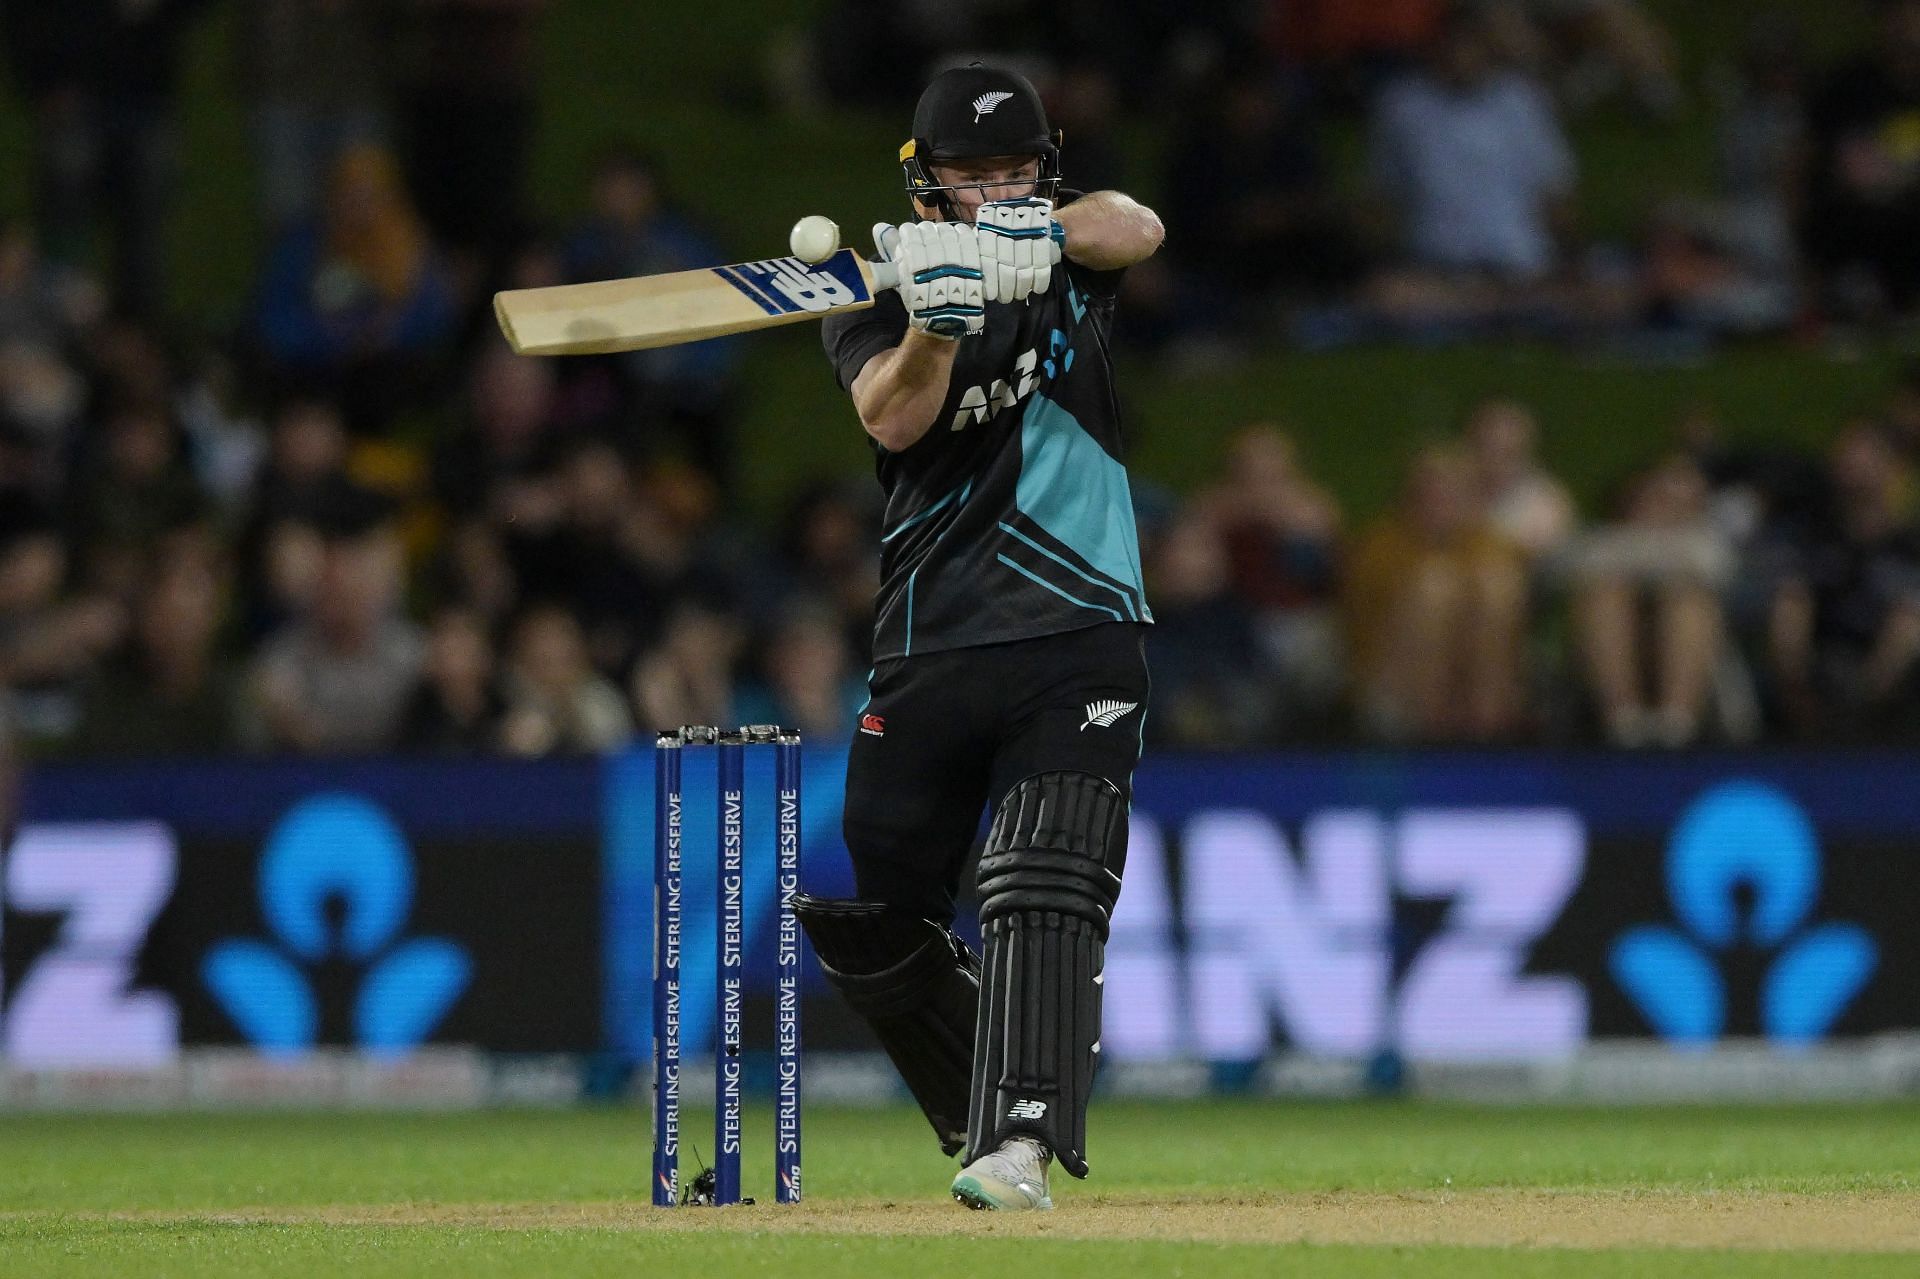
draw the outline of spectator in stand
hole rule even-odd
[[[740,724],[734,672],[745,646],[745,629],[740,619],[713,598],[693,596],[679,599],[667,617],[661,640],[637,661],[629,679],[633,703],[642,724],[658,729],[688,724]]]
[[[1165,186],[1171,197],[1165,208],[1169,249],[1195,295],[1188,310],[1211,316],[1222,327],[1264,319],[1259,310],[1274,294],[1289,300],[1324,296],[1351,284],[1360,274],[1359,252],[1350,221],[1335,193],[1302,91],[1281,81],[1271,68],[1258,63],[1241,66],[1209,87],[1197,111],[1177,126]]]
[[[23,489],[43,499],[55,496],[65,487],[67,467],[76,444],[90,390],[79,372],[52,347],[25,342],[0,348],[0,461],[6,469],[0,484]]]
[[[1042,85],[1049,120],[1070,140],[1070,175],[1073,188],[1090,192],[1124,188],[1126,176],[1125,148],[1119,133],[1122,121],[1119,90],[1112,75],[1096,64],[1080,62],[1068,66]]]
[[[102,300],[86,274],[61,267],[44,259],[33,227],[24,220],[0,220],[0,349],[22,344],[54,350],[67,343],[80,328],[97,318]]]
[[[1154,685],[1152,711],[1143,730],[1155,740],[1169,744],[1220,748],[1252,745],[1267,740],[1275,725],[1273,675],[1263,656],[1254,611],[1234,593],[1228,550],[1215,521],[1203,509],[1191,508],[1177,513],[1147,548],[1148,582],[1155,620],[1146,637]]]
[[[1431,43],[1445,15],[1447,0],[1370,0],[1365,4],[1348,0],[1268,0],[1265,29],[1271,45],[1288,61],[1307,64],[1320,77],[1332,80],[1340,97],[1357,99],[1379,78],[1405,71]]]
[[[641,648],[656,635],[673,594],[684,587],[693,547],[667,527],[665,516],[637,490],[628,462],[614,445],[604,440],[575,441],[554,474],[559,507],[543,530],[511,528],[506,544],[523,599],[560,603],[572,613],[585,633],[594,665],[604,672],[624,672]]]
[[[384,502],[357,498],[329,515],[322,528],[323,548],[311,601],[305,614],[268,640],[253,662],[248,681],[243,737],[256,749],[315,754],[369,753],[395,746],[407,703],[419,677],[423,657],[421,635],[399,610],[403,563],[401,544]]]
[[[540,66],[537,27],[548,0],[406,0],[397,7],[402,17],[399,108],[410,189],[435,237],[450,249],[458,293],[466,297],[488,264],[525,220],[527,179],[534,134],[536,85]]]
[[[6,390],[6,361],[0,358],[0,510],[12,516],[12,522],[0,522],[0,528],[16,527],[24,515],[37,516],[51,505],[50,498],[58,493],[59,487],[41,440],[31,428],[24,427],[8,409]]]
[[[1541,288],[1559,267],[1562,240],[1571,229],[1576,163],[1547,94],[1533,78],[1500,65],[1483,18],[1463,7],[1450,12],[1425,68],[1385,88],[1373,113],[1370,161],[1374,182],[1396,225],[1403,264],[1376,282],[1376,303],[1393,319],[1446,323],[1484,320],[1541,303]]]
[[[1920,655],[1920,534],[1901,514],[1898,501],[1907,475],[1891,442],[1876,424],[1857,421],[1842,432],[1829,457],[1831,504],[1824,516],[1801,528],[1786,530],[1786,567],[1773,596],[1767,639],[1774,691],[1787,727],[1803,736],[1847,738],[1890,732],[1911,736],[1916,703],[1915,662]]]
[[[570,357],[562,361],[512,358],[521,363],[543,366],[552,388],[546,395],[546,412],[554,429],[563,434],[580,430],[604,434],[631,429],[634,410],[619,355]],[[528,232],[500,262],[487,283],[488,290],[540,288],[570,283],[569,270],[558,238],[542,230]],[[459,342],[468,359],[463,374],[471,381],[476,366],[510,354],[500,334],[491,306],[472,308]]]
[[[413,693],[403,719],[399,743],[403,750],[424,753],[471,755],[497,751],[506,704],[495,679],[493,645],[483,616],[469,608],[455,605],[441,609],[433,618],[428,631],[422,680]]]
[[[1694,744],[1707,726],[1715,676],[1725,647],[1722,593],[1730,584],[1735,565],[1734,546],[1709,517],[1707,480],[1689,458],[1674,454],[1633,478],[1615,519],[1580,537],[1571,550],[1574,638],[1607,741],[1614,746],[1678,748]]]
[[[633,722],[619,689],[593,669],[579,624],[570,612],[558,605],[535,605],[513,627],[511,653],[503,683],[506,702],[501,734],[502,747],[511,754],[529,756],[602,752],[619,746],[633,735]]]
[[[274,414],[266,463],[256,475],[238,540],[243,630],[250,638],[267,634],[310,606],[324,556],[323,526],[336,512],[364,507],[377,500],[347,475],[348,443],[345,423],[337,406],[323,399],[292,399]]]
[[[1636,0],[1482,0],[1501,55],[1515,65],[1559,87],[1565,100],[1576,110],[1589,107],[1620,94],[1646,115],[1666,120],[1677,114],[1682,104],[1672,40],[1665,28]]]
[[[558,507],[549,478],[562,453],[554,361],[517,357],[503,342],[489,341],[469,366],[463,418],[446,434],[432,461],[435,495],[455,520],[481,518],[496,521],[549,516]]]
[[[68,571],[68,556],[51,509],[18,491],[0,503],[0,689],[9,691],[11,731],[17,740],[55,744],[69,737],[78,723],[78,685],[121,640],[126,630],[125,608],[115,597],[98,593],[61,594]]]
[[[1804,99],[1804,35],[1794,24],[1773,18],[1753,22],[1741,53],[1739,70],[1726,92],[1716,135],[1719,191],[1713,200],[1671,200],[1655,211],[1647,257],[1652,321],[1713,333],[1749,334],[1782,330],[1796,318],[1800,307],[1800,266],[1793,226],[1806,172],[1807,126]]]
[[[1339,564],[1343,518],[1338,501],[1303,471],[1294,441],[1273,424],[1261,423],[1243,428],[1230,443],[1224,477],[1197,502],[1218,528],[1226,550],[1235,596],[1252,609],[1267,667],[1277,672],[1289,722],[1299,713],[1311,717],[1330,710],[1343,682],[1337,610]]]
[[[98,403],[115,404],[130,401],[169,404],[176,390],[177,373],[169,351],[157,328],[119,316],[106,316],[88,329],[83,338],[85,344],[84,367]]]
[[[1477,494],[1472,460],[1454,448],[1435,448],[1423,453],[1412,466],[1397,510],[1374,523],[1357,541],[1347,561],[1344,598],[1354,684],[1363,726],[1388,741],[1492,742],[1510,739],[1524,724],[1522,645],[1527,604],[1524,552],[1488,523]]]
[[[1211,71],[1225,51],[1245,48],[1257,35],[1251,4],[1187,4],[1158,0],[996,0],[962,7],[939,0],[913,0],[919,10],[939,14],[966,13],[973,29],[961,40],[947,39],[942,46],[951,54],[931,70],[960,64],[975,54],[993,49],[1003,66],[1037,48],[1056,63],[1095,66],[1125,89],[1129,108],[1136,113],[1160,110],[1167,92]],[[992,12],[995,5],[1019,11],[1017,18]],[[910,106],[920,86],[916,81],[901,104]],[[1045,67],[1020,68],[1038,81]],[[1068,169],[1069,184],[1079,189],[1094,190],[1078,181]],[[1076,136],[1069,125],[1065,135],[1070,146]]]
[[[593,280],[696,269],[728,261],[711,237],[670,200],[655,162],[636,148],[615,145],[601,156],[592,179],[590,216],[567,237],[563,250],[564,265],[571,280]],[[724,487],[734,479],[734,380],[740,347],[735,339],[719,339],[631,353],[619,358],[640,418],[650,430],[663,428],[678,435],[684,455]]]
[[[1920,359],[1910,359],[1898,375],[1883,412],[1889,433],[1910,466],[1920,462]]]
[[[742,690],[739,699],[740,713],[745,722],[775,724],[796,729],[811,740],[840,742],[852,734],[858,714],[867,701],[866,685],[852,666],[837,615],[829,608],[815,604],[790,607],[769,636],[759,659],[760,679]]]
[[[288,229],[271,251],[255,303],[252,332],[271,384],[285,393],[331,392],[344,407],[350,426],[364,434],[383,434],[398,412],[417,403],[429,387],[457,316],[450,275],[404,191],[391,155],[372,145],[358,145],[342,151],[333,165],[321,219]]]
[[[1871,318],[1889,310],[1910,314],[1920,303],[1920,194],[1920,61],[1920,0],[1879,0],[1877,39],[1858,57],[1835,71],[1816,92],[1811,110],[1812,153],[1803,227],[1804,242],[1811,260],[1828,274],[1829,303],[1847,318]]]
[[[1761,585],[1761,593],[1771,594],[1771,582],[1758,583],[1765,573],[1763,534],[1769,528],[1801,527],[1825,510],[1827,487],[1821,459],[1794,444],[1774,442],[1732,442],[1725,439],[1718,410],[1709,404],[1698,404],[1683,414],[1676,429],[1678,447],[1704,475],[1709,489],[1708,509],[1713,522],[1726,534],[1743,560],[1736,586]],[[1753,591],[1736,590],[1736,627],[1764,630],[1764,604],[1757,612],[1740,606]]]
[[[157,553],[137,592],[129,644],[86,685],[78,731],[71,745],[75,754],[156,757],[184,755],[213,756],[234,749],[239,677],[215,646],[225,613],[227,586],[223,553],[205,540],[171,538]]]
[[[925,16],[897,0],[834,0],[822,6],[808,38],[812,61],[817,67],[817,80],[834,105],[873,108],[910,108],[925,81],[922,70],[937,51],[930,25],[918,20]],[[951,11],[960,11],[962,6],[942,6]]]
[[[165,238],[175,174],[176,127],[174,117],[181,46],[205,0],[18,0],[0,7],[0,38],[14,82],[31,109],[35,216],[44,246],[55,261],[76,269],[88,263],[95,230],[104,222],[112,244],[112,297],[120,312],[155,319],[165,307]]]
[[[240,93],[248,105],[262,221],[270,235],[315,218],[327,172],[335,155],[350,146],[385,142],[389,133],[386,93],[392,70],[386,6],[379,0],[250,0],[236,9]]]
[[[1462,438],[1472,465],[1479,500],[1490,528],[1523,551],[1531,565],[1549,561],[1574,532],[1578,516],[1567,488],[1547,471],[1537,458],[1538,423],[1531,410],[1516,401],[1492,398],[1477,405],[1468,418]]]
[[[470,607],[484,617],[491,632],[499,632],[519,604],[519,583],[502,538],[491,525],[472,519],[449,528],[432,563],[427,584],[431,598]]]
[[[768,599],[817,601],[831,606],[839,617],[850,651],[864,661],[871,647],[874,600],[879,588],[879,514],[869,496],[869,485],[857,489],[832,481],[808,485],[792,500],[781,521],[776,550],[786,580],[769,584],[763,594]]]
[[[556,526],[563,509],[556,468],[565,450],[555,361],[516,357],[502,341],[490,339],[482,344],[468,367],[462,417],[440,439],[432,459],[432,489],[449,521],[435,573],[440,596],[477,608],[497,633],[520,603],[521,585],[508,544],[509,530],[544,536]]]
[[[111,409],[89,455],[81,462],[69,501],[71,516],[70,544],[79,580],[121,598],[130,597],[145,568],[151,545],[164,533],[205,519],[208,505],[184,456],[184,437],[164,403],[132,402]]]

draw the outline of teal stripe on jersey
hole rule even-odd
[[[906,586],[905,603],[904,640],[903,656],[911,655],[912,648],[913,604],[915,582],[918,571],[917,566],[908,577]]]
[[[1013,569],[1047,590],[1083,608],[1104,613],[1117,622],[1125,620],[1116,610],[1082,600],[1040,577],[1003,554],[996,554],[996,559],[1001,563]]]
[[[888,543],[901,534],[955,502],[963,505],[974,481],[970,478],[965,484],[951,491],[926,508],[901,522],[893,531],[881,536],[882,545]]]
[[[1016,487],[1015,506],[1097,571],[1133,589],[1144,600],[1143,581],[1130,487],[1124,466],[1108,454],[1071,413],[1043,395],[1035,394],[1024,409],[1022,420],[1023,465]],[[1140,620],[1151,621],[1151,612],[1142,605]]]
[[[1094,578],[1067,560],[1034,541],[1003,521],[999,523],[998,527],[1032,549],[1069,570],[1082,580],[1118,595],[1131,618],[1138,621],[1138,614],[1130,596],[1120,588]]]

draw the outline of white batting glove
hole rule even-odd
[[[873,234],[879,254],[897,265],[899,279],[898,290],[906,306],[911,327],[948,340],[983,331],[985,321],[985,296],[979,237],[972,226],[950,223],[911,223],[897,227],[877,223]]]
[[[1016,302],[1049,289],[1054,268],[1061,259],[1065,236],[1062,225],[1052,217],[1052,201],[1035,197],[984,203],[977,210],[975,225],[978,232],[988,302]]]

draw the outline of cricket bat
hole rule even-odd
[[[495,295],[495,314],[514,352],[529,355],[596,354],[654,348],[756,330],[871,307],[877,292],[897,286],[893,263],[868,260],[852,249],[840,249],[818,264],[790,257],[658,275],[500,292]]]

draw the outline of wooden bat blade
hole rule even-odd
[[[516,353],[533,355],[588,354],[637,350],[697,341],[871,307],[876,289],[890,286],[890,264],[873,265],[852,249],[842,249],[819,265],[791,257],[652,276],[500,292],[495,297],[495,313],[502,331]]]

